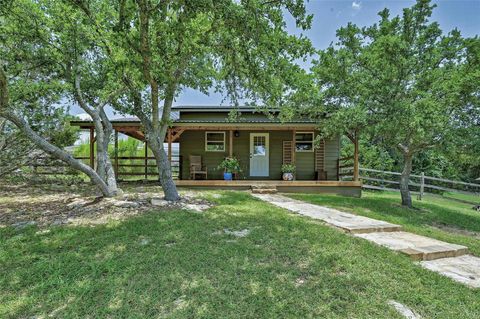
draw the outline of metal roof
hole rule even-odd
[[[124,118],[119,118],[111,119],[110,122],[113,123],[122,122],[120,123],[127,122],[140,122],[139,118],[135,117],[126,117]]]
[[[226,105],[178,105],[172,107],[172,111],[177,111],[200,112],[229,112],[235,110],[246,112],[261,112],[261,106],[254,106],[244,105],[240,106]],[[269,109],[274,112],[278,110],[275,109]]]

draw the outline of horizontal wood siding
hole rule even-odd
[[[233,137],[233,155],[239,159],[243,172],[240,176],[241,179],[268,179],[277,180],[281,179],[281,169],[283,157],[283,141],[287,141],[292,140],[292,131],[244,131],[242,130],[239,137]],[[225,131],[226,143],[225,148],[225,152],[205,152],[205,131],[190,131],[186,130],[181,136],[179,140],[180,146],[180,154],[183,160],[182,165],[182,179],[189,179],[189,155],[201,155],[203,163],[207,166],[209,179],[223,179],[223,171],[217,168],[220,162],[228,155],[229,143],[229,131]],[[270,173],[269,177],[254,177],[250,178],[249,173],[250,151],[250,133],[269,133],[270,144],[269,153],[270,151],[269,166]],[[296,152],[297,180],[313,180],[315,176],[315,152]],[[329,180],[336,180],[336,165],[339,154],[339,139],[325,140],[325,168],[327,172]]]
[[[339,157],[340,147],[340,139],[341,138],[337,137],[332,139],[325,139],[325,169],[327,173],[327,180],[338,180],[337,173],[337,161]]]
[[[225,137],[226,143],[224,152],[205,152],[205,131],[185,131],[181,136],[179,140],[180,146],[180,153],[182,160],[182,179],[189,179],[189,175],[190,171],[189,166],[189,155],[198,155],[202,157],[202,163],[207,167],[209,179],[223,179],[223,171],[217,169],[219,164],[228,154],[228,131]]]
[[[296,180],[313,180],[315,176],[314,164],[314,152],[296,152],[295,159],[296,163]]]
[[[273,179],[281,179],[282,177],[281,167],[283,164],[283,140],[292,140],[292,133],[289,131],[273,131],[269,133],[270,137],[270,177]]]

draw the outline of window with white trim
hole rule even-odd
[[[216,131],[218,132],[206,132],[205,135],[205,150],[209,152],[224,152],[225,150],[225,132],[220,132]]]
[[[314,133],[312,132],[297,132],[295,136],[296,150],[296,152],[313,152],[314,148],[313,146],[314,140]]]

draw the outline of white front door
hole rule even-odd
[[[250,176],[269,176],[269,133],[250,133]]]

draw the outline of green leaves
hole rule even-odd
[[[373,145],[401,156],[408,167],[413,155],[425,153],[437,146],[440,152],[453,144],[460,144],[465,141],[459,132],[478,123],[480,108],[479,53],[479,38],[464,39],[456,29],[444,35],[437,22],[429,22],[434,6],[427,0],[419,0],[412,8],[404,9],[402,16],[392,17],[387,9],[379,13],[380,21],[372,26],[361,29],[351,23],[337,31],[338,43],[320,52],[312,70],[317,95],[310,101],[310,114],[319,120],[324,135],[363,133]],[[322,120],[319,114],[327,113],[326,118]],[[410,168],[404,170],[406,175],[410,175]],[[409,181],[407,176],[402,181]]]
[[[212,87],[228,95],[234,102],[246,98],[254,101],[258,99],[271,103],[278,102],[293,85],[298,73],[304,72],[293,62],[314,51],[308,39],[288,34],[283,14],[291,14],[300,28],[307,29],[311,23],[311,16],[307,15],[303,1],[276,1],[268,4],[261,1],[238,2],[225,0],[219,1],[164,2],[152,1],[140,5],[133,1],[126,0],[118,2],[112,1],[110,6],[103,6],[104,1],[89,1],[88,6],[75,4],[77,8],[98,23],[97,30],[102,36],[102,41],[109,44],[108,53],[114,64],[112,71],[119,77],[127,76],[140,91],[149,86],[149,81],[145,75],[146,68],[158,85],[160,99],[165,98],[167,88],[174,83],[177,88],[175,95],[179,95],[183,88],[192,88],[207,93]],[[145,11],[146,27],[143,37],[148,47],[148,53],[142,45],[139,13]],[[148,56],[146,65],[144,57]]]
[[[405,9],[402,17],[390,17],[388,10],[384,10],[379,14],[381,18],[380,23],[361,29],[351,24],[337,32],[338,40],[337,46],[333,46],[319,53],[319,58],[312,69],[323,106],[330,115],[326,125],[339,132],[347,132],[354,129],[370,131],[376,135],[381,135],[388,146],[393,147],[399,143],[406,145],[411,152],[419,152],[426,148],[453,140],[456,119],[464,116],[465,110],[479,105],[478,95],[479,85],[470,81],[478,76],[479,65],[476,50],[478,39],[463,39],[456,29],[444,36],[436,22],[429,22],[433,7],[428,0],[420,0],[411,8]]]

